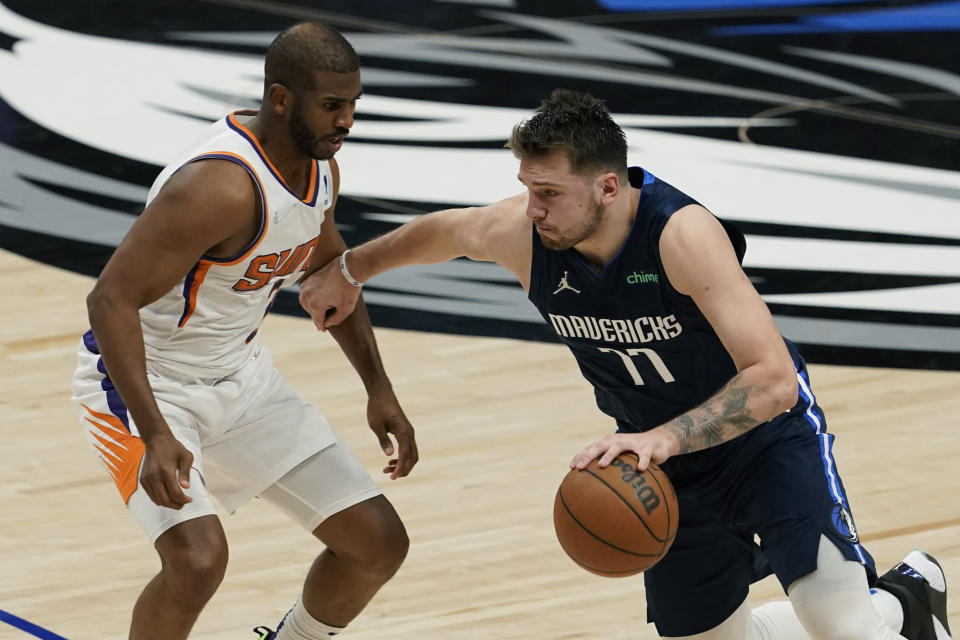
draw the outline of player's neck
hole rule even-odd
[[[269,122],[264,120],[258,115],[249,122],[247,127],[255,137],[272,165],[291,189],[301,193],[306,190],[312,160],[300,152],[290,139],[290,136],[282,122]]]
[[[617,255],[626,241],[633,227],[640,193],[637,189],[631,187],[621,192],[614,204],[607,208],[600,224],[594,233],[576,245],[575,249],[588,264],[599,272]]]

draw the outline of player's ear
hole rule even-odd
[[[285,85],[278,83],[273,83],[267,89],[266,95],[268,104],[263,106],[268,107],[273,110],[275,114],[281,116],[285,115],[292,105],[293,97],[292,92]]]
[[[613,172],[607,172],[598,176],[598,183],[600,194],[600,200],[602,204],[609,205],[613,203],[620,191],[620,181],[618,175]]]

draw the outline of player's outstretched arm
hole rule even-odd
[[[795,367],[770,312],[742,269],[726,234],[718,221],[706,209],[692,204],[673,214],[661,237],[660,248],[665,271],[672,286],[692,298],[711,325],[733,360],[738,372],[727,384],[706,401],[659,427],[640,434],[611,434],[589,446],[575,456],[570,466],[583,469],[592,459],[598,458],[602,467],[623,451],[636,451],[640,459],[638,468],[644,469],[650,461],[660,463],[670,456],[700,450],[726,442],[789,409],[796,403],[798,393]]]
[[[354,248],[301,281],[300,303],[310,314],[317,328],[324,331],[342,322],[350,315],[359,297],[361,284],[377,274],[405,265],[439,263],[463,256],[478,260],[496,262],[515,274],[525,288],[529,283],[531,225],[525,215],[526,193],[487,206],[444,210],[423,215],[382,236]]]
[[[188,486],[192,454],[175,439],[160,413],[147,380],[143,337],[138,310],[156,300],[181,280],[203,254],[223,243],[244,243],[255,225],[256,202],[252,184],[244,169],[232,163],[210,160],[187,165],[171,178],[138,219],[109,260],[87,300],[90,324],[109,375],[135,422],[146,449],[140,481],[150,498],[160,506],[178,509],[191,500],[181,489]]]

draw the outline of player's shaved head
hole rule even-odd
[[[265,90],[273,84],[281,84],[296,92],[314,89],[314,72],[319,71],[323,72],[346,73],[357,71],[360,65],[357,53],[347,40],[335,29],[322,23],[314,22],[294,24],[279,34],[268,47],[265,58]]]

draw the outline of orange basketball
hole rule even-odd
[[[595,574],[610,577],[625,577],[647,570],[664,556],[672,543],[678,527],[678,505],[674,488],[665,474],[652,463],[644,472],[637,471],[638,456],[630,451],[619,454],[606,468],[601,469],[595,459],[583,471],[571,470],[563,480],[556,495],[554,507],[554,524],[557,537],[564,550],[578,565]]]

